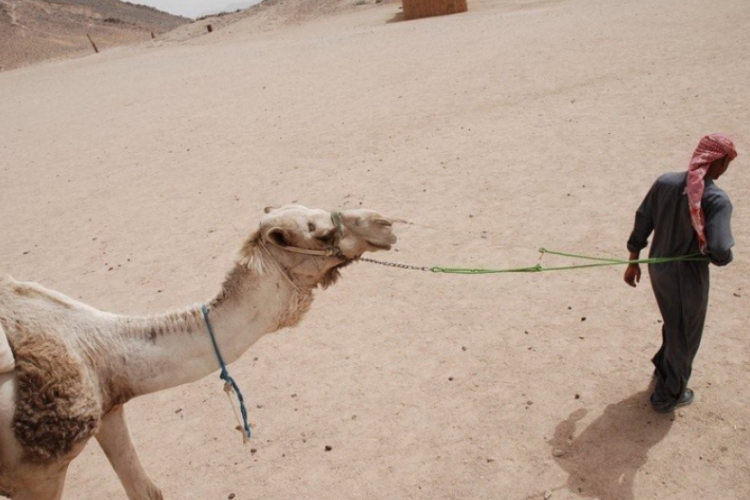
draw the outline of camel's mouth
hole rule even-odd
[[[341,258],[347,263],[355,261],[359,259],[367,252],[383,251],[387,251],[391,249],[392,245],[388,244],[367,242],[367,248],[359,250],[355,252],[349,252],[339,251],[337,255]]]
[[[392,248],[392,244],[388,243],[378,243],[370,241],[367,241],[368,245],[374,249],[377,250],[384,250],[386,251],[391,249]]]

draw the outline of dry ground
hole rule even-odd
[[[347,499],[535,499],[551,493],[553,499],[745,499],[750,497],[749,347],[746,317],[750,295],[750,175],[748,171],[750,4],[745,0],[506,1],[475,0],[466,14],[398,23],[399,4],[376,5],[258,32],[251,17],[206,36],[0,73],[0,267],[20,279],[35,280],[106,310],[146,314],[201,301],[215,292],[242,238],[255,226],[264,206],[294,201],[324,208],[365,206],[424,225],[401,227],[398,249],[382,258],[414,264],[505,267],[537,263],[537,247],[623,257],[635,208],[658,173],[684,169],[701,135],[720,130],[735,138],[741,155],[721,183],[735,202],[736,261],[726,269],[714,269],[710,311],[692,382],[698,401],[673,416],[657,416],[647,406],[650,360],[659,343],[659,317],[647,279],[634,291],[621,282],[622,267],[575,272],[467,277],[397,270],[363,263],[346,269],[343,281],[320,296],[302,325],[262,340],[230,368],[249,400],[257,437],[243,448],[218,376],[130,402],[131,429],[147,468],[170,499]],[[125,499],[124,492],[95,442],[72,465],[64,499]],[[546,264],[569,262],[545,256]]]

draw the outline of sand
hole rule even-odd
[[[244,236],[254,229],[265,206],[297,202],[323,208],[367,207],[420,224],[399,227],[399,245],[381,259],[423,266],[511,267],[536,264],[538,247],[622,258],[636,208],[657,174],[684,169],[701,135],[721,130],[735,139],[741,154],[720,184],[734,200],[735,263],[713,271],[709,316],[691,382],[697,402],[671,416],[656,415],[648,406],[651,359],[660,342],[660,319],[646,275],[635,291],[622,282],[622,267],[553,273],[476,276],[442,275],[360,263],[346,269],[341,283],[319,294],[311,312],[298,327],[265,337],[229,368],[244,392],[257,433],[244,447],[218,376],[137,399],[127,405],[131,430],[146,468],[169,499],[440,499],[643,499],[746,498],[750,497],[749,346],[746,318],[750,299],[748,134],[750,87],[750,4],[745,0],[510,1],[473,0],[465,14],[400,23],[398,3],[374,5],[261,31],[248,19],[199,38],[107,51],[97,56],[38,65],[0,74],[1,269],[17,278],[37,281],[108,311],[141,314],[193,304],[214,295]],[[64,499],[125,499],[125,493],[97,444],[92,442],[70,468]],[[545,255],[543,264],[568,264],[570,259]]]

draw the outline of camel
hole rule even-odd
[[[98,441],[131,500],[163,500],[162,492],[145,473],[127,427],[123,405],[132,398],[198,380],[217,371],[219,364],[207,327],[209,317],[219,350],[228,364],[235,361],[264,335],[297,324],[312,304],[314,288],[327,288],[337,280],[341,268],[358,259],[366,251],[389,250],[396,240],[392,232],[392,221],[371,210],[360,209],[332,212],[293,205],[266,210],[258,229],[243,243],[236,263],[226,277],[219,293],[206,303],[151,317],[135,317],[104,312],[35,283],[18,281],[0,274],[0,335],[5,334],[15,357],[15,369],[0,376],[0,494],[15,500],[60,500],[68,466],[93,436]]]

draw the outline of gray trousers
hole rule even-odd
[[[709,289],[709,271],[707,262],[673,262],[671,263],[649,265],[650,280],[663,319],[662,334],[662,345],[651,361],[655,366],[656,384],[653,399],[659,402],[669,402],[679,399],[687,387],[691,372],[693,361],[700,345],[707,310]]]

